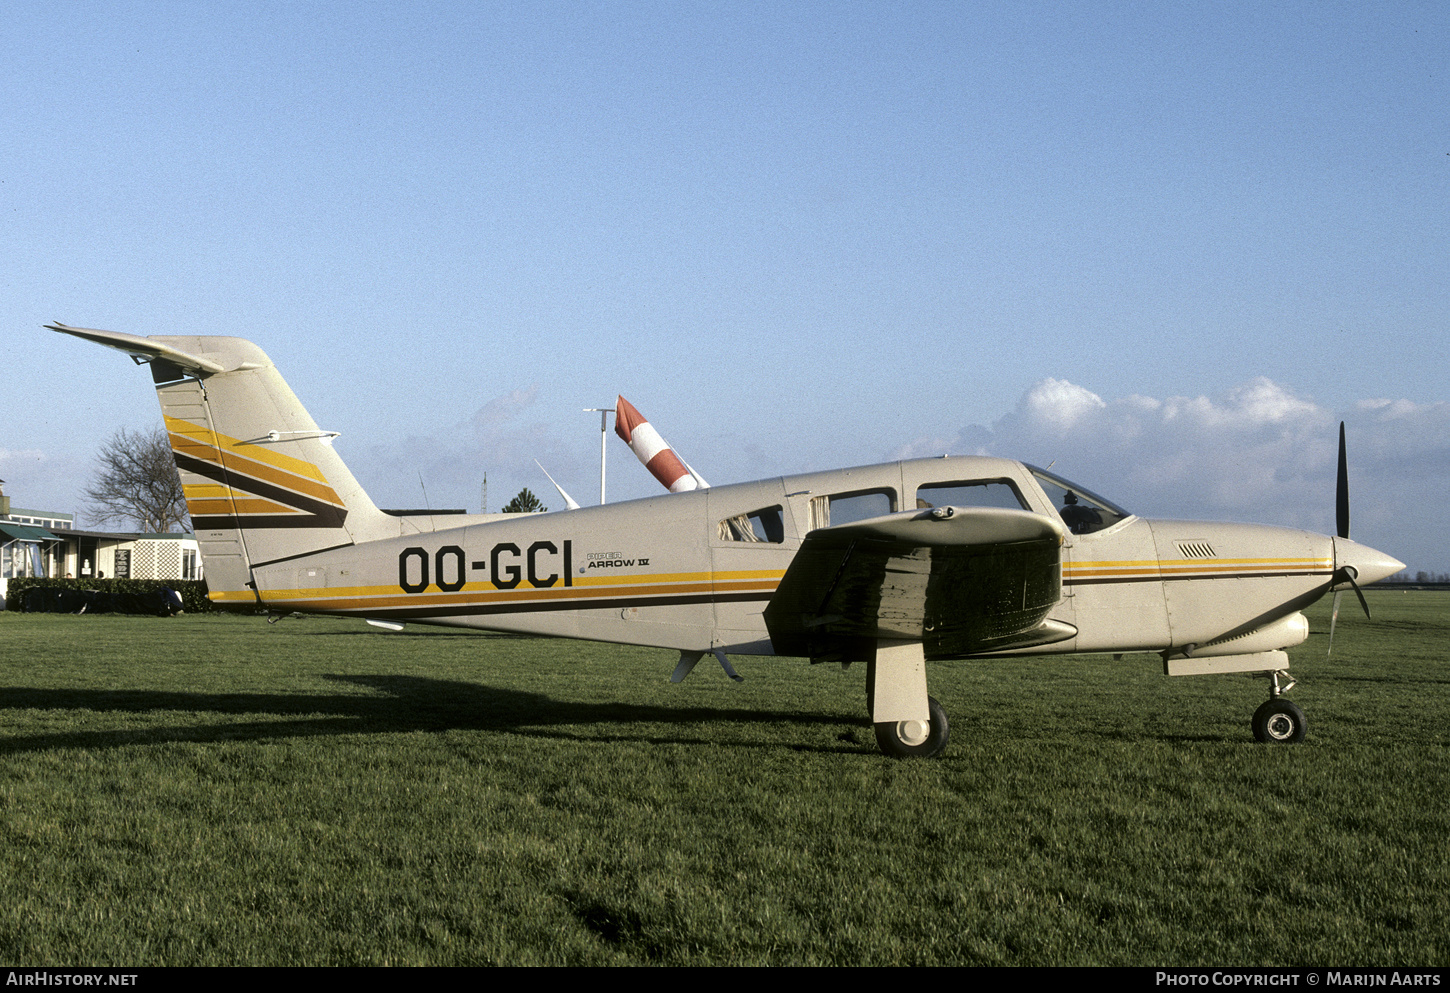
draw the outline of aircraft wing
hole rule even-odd
[[[1046,617],[1061,595],[1062,525],[1048,518],[1016,509],[948,507],[911,511],[815,530],[807,535],[764,613],[776,654],[810,657],[813,661],[866,659],[878,640],[921,640],[927,659],[953,658],[1061,641],[1076,635],[1075,627]]]

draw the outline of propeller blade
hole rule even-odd
[[[1361,589],[1356,582],[1356,571],[1351,567],[1345,567],[1341,571],[1350,584],[1357,596],[1366,615],[1367,619],[1372,619],[1369,607]]]
[[[1350,518],[1346,447],[1344,422],[1341,422],[1339,436],[1338,466],[1337,473],[1336,502],[1337,532],[1340,538],[1350,538]]]
[[[1331,580],[1331,586],[1348,582],[1358,598],[1367,618],[1372,619],[1370,609],[1360,587],[1356,581],[1357,574],[1353,567],[1347,566],[1336,571]],[[1335,591],[1332,611],[1328,650],[1326,654],[1326,660],[1332,650],[1333,638],[1343,592],[1342,588]]]
[[[1350,536],[1350,518],[1345,423],[1341,421],[1339,432],[1339,442],[1336,489],[1336,521],[1338,538],[1347,540]],[[1353,567],[1347,565],[1335,571],[1331,579],[1331,588],[1347,582],[1354,591],[1367,617],[1372,618],[1366,599],[1356,580],[1357,572]],[[1332,651],[1333,638],[1343,592],[1343,588],[1336,590],[1332,610],[1328,653]]]

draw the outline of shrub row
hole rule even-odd
[[[213,608],[207,597],[207,587],[204,580],[102,579],[75,579],[27,577],[9,579],[5,594],[5,605],[8,610],[21,611],[26,590],[39,589],[70,591],[93,591],[118,594],[142,594],[166,588],[176,590],[182,597],[184,610],[188,613],[212,612]]]

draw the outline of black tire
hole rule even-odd
[[[925,728],[921,727],[921,722],[881,722],[874,725],[878,745],[883,753],[896,758],[937,756],[945,750],[949,739],[949,724],[944,711],[936,699],[928,696],[929,719]]]
[[[1307,723],[1303,711],[1293,702],[1281,697],[1267,701],[1256,710],[1252,723],[1254,736],[1259,742],[1272,743],[1298,743],[1306,737]]]

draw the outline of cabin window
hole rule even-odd
[[[1130,516],[1130,512],[1069,481],[1032,466],[1028,466],[1070,532],[1079,536],[1107,529]]]
[[[810,503],[810,530],[855,522],[893,513],[896,509],[896,495],[894,490],[885,489],[814,497]]]
[[[930,483],[918,487],[916,493],[916,508],[923,509],[946,506],[965,507],[984,507],[1026,510],[1027,505],[1017,488],[1011,481],[1004,479],[989,480]]]
[[[784,539],[784,527],[782,509],[779,505],[727,518],[719,522],[719,539],[723,541],[732,541],[762,543],[782,543]]]

